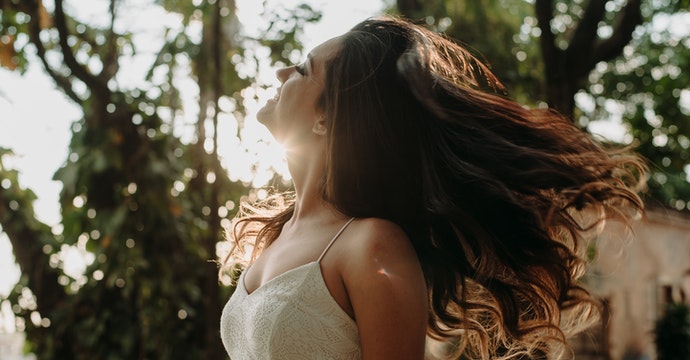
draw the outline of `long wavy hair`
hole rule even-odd
[[[504,96],[502,86],[488,68],[461,46],[439,34],[393,16],[365,20],[343,36],[341,51],[327,64],[326,86],[318,105],[326,112],[328,135],[327,164],[321,196],[346,216],[385,218],[398,224],[412,241],[425,275],[429,298],[428,333],[431,337],[456,344],[454,355],[463,354],[471,358],[534,358],[565,350],[566,337],[596,321],[596,302],[578,281],[584,272],[587,232],[614,218],[629,225],[631,218],[642,211],[643,205],[636,192],[643,186],[644,162],[624,149],[608,149],[565,118],[550,110],[527,108]],[[289,201],[276,213],[264,216],[254,210],[235,227],[237,245],[252,238],[259,251],[273,241],[293,212]],[[274,200],[267,207],[276,209]]]

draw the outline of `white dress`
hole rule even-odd
[[[249,294],[244,285],[244,273],[240,276],[236,290],[223,309],[220,327],[221,337],[226,350],[232,360],[251,360],[278,359],[282,360],[337,359],[361,359],[358,331],[356,324],[342,309],[332,297],[324,281],[320,266],[320,261],[337,238],[353,219],[349,220],[338,232],[324,250],[318,260],[299,266],[275,277]]]

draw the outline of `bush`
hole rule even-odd
[[[679,303],[671,303],[666,306],[663,316],[656,322],[654,332],[657,355],[659,360],[686,360],[690,359],[690,309],[687,304]]]

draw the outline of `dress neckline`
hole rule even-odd
[[[245,271],[242,273],[238,282],[241,287],[243,291],[247,296],[251,296],[266,287],[270,285],[275,281],[292,273],[296,272],[301,269],[307,268],[311,265],[319,265],[319,261],[312,261],[307,263],[297,266],[277,275],[269,280],[262,284],[251,292],[248,291],[244,281],[244,274],[247,272]],[[322,278],[324,276],[321,274]]]
[[[276,279],[281,277],[296,270],[315,264],[319,266],[319,272],[322,279],[323,279],[323,274],[320,268],[320,263],[322,259],[333,244],[336,240],[341,234],[356,217],[352,217],[341,227],[329,242],[320,255],[317,260],[311,261],[304,264],[299,265],[284,272],[275,276],[262,284],[250,292],[248,290],[244,282],[244,275],[248,272],[251,267],[251,265],[245,269],[241,275],[239,281],[246,295],[249,296],[255,293],[266,285],[272,282]]]

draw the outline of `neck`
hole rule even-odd
[[[328,213],[335,213],[332,208],[322,197],[322,186],[325,175],[325,155],[323,151],[317,151],[312,148],[307,149],[291,149],[286,152],[288,168],[292,178],[295,190],[295,204],[293,216],[293,221],[319,217]]]

